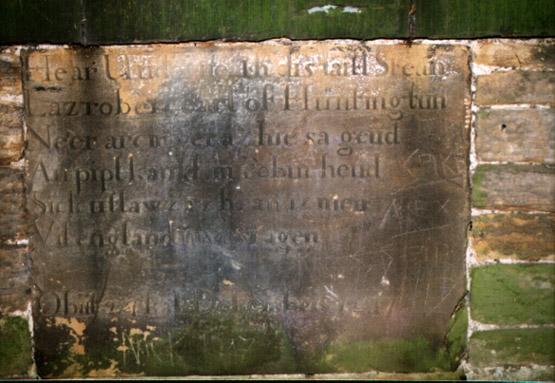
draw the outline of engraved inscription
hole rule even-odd
[[[449,318],[464,291],[464,259],[468,218],[469,78],[466,47],[429,44],[394,45],[360,42],[273,42],[251,43],[40,49],[23,52],[24,88],[27,124],[27,205],[30,217],[36,323],[47,336],[37,340],[40,369],[53,376],[66,370],[52,369],[51,344],[66,345],[66,365],[81,364],[82,375],[112,365],[116,373],[146,373],[155,359],[184,373],[197,373],[182,366],[209,363],[190,355],[211,351],[213,360],[230,357],[239,370],[213,369],[238,373],[280,370],[286,344],[297,364],[290,371],[334,370],[329,347],[384,338],[405,339],[421,337],[440,345],[447,331]],[[110,344],[113,363],[92,362],[101,344]],[[254,353],[268,358],[253,364],[243,364]],[[279,345],[270,351],[261,348],[264,343]],[[83,323],[83,330],[62,330]],[[199,348],[186,354],[195,343]]]

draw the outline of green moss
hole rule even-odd
[[[526,365],[532,363],[542,365],[551,365],[555,364],[555,329],[551,328],[540,328],[532,329],[508,329],[477,332],[473,334],[470,340],[470,363],[478,367],[496,366],[498,365],[511,366]]]
[[[0,320],[0,377],[17,376],[27,376],[33,362],[32,357],[31,338],[27,321],[19,317],[5,317]]]
[[[462,379],[463,375],[459,373],[448,373],[458,369],[461,359],[467,348],[468,311],[464,303],[467,298],[463,297],[461,303],[450,318],[449,329],[442,344],[434,344],[427,339],[422,337],[407,339],[378,339],[344,344],[338,343],[330,345],[324,358],[336,372],[363,372],[373,370],[385,372],[406,373],[425,373],[430,374],[416,379]],[[440,374],[440,377],[432,374]]]
[[[338,38],[402,37],[407,35],[406,15],[408,14],[408,3],[400,1],[380,0],[370,2],[359,0],[347,1],[343,0],[332,2],[338,7],[327,12],[318,12],[308,13],[309,9],[330,4],[329,2],[309,0],[291,1],[287,0],[271,2],[223,0],[217,2],[161,0],[156,2],[140,0],[131,0],[114,6],[107,3],[100,3],[93,6],[87,6],[90,2],[86,0],[87,25],[89,42],[95,43],[144,41],[181,41],[202,40],[223,38],[231,40],[244,40],[257,41],[270,38],[283,37],[302,39]],[[358,7],[360,12],[356,13],[343,12],[343,5]]]
[[[326,359],[338,372],[363,372],[371,370],[377,370],[387,372],[400,372],[404,373],[417,372],[453,371],[457,369],[462,355],[466,348],[467,318],[467,308],[462,308],[453,315],[450,321],[450,328],[443,345],[434,345],[429,340],[422,337],[407,339],[383,339],[364,341],[341,345],[341,344],[330,345]]]
[[[364,372],[370,370],[378,370],[388,372],[429,372],[444,361],[438,359],[438,351],[426,338],[415,338],[410,340],[398,339],[389,339],[357,342],[346,345],[335,345],[330,347],[329,355],[330,363],[342,372]]]
[[[472,180],[472,202],[474,207],[486,207],[487,193],[482,190],[482,183],[485,177],[485,173],[493,168],[491,165],[483,165],[476,167]]]
[[[266,364],[274,364],[280,360],[283,343],[283,335],[266,314],[244,312],[226,315],[189,313],[186,318],[182,327],[174,330],[166,336],[152,343],[151,353],[146,352],[144,362],[136,363],[137,368],[148,375],[153,376],[200,374],[218,374],[223,375],[245,373],[258,373],[265,372]]]
[[[456,311],[452,318],[451,318],[449,331],[446,338],[447,342],[446,350],[447,358],[447,362],[449,365],[449,370],[456,370],[460,363],[462,355],[463,355],[467,347],[468,314],[468,310],[466,306],[461,309]]]
[[[498,36],[549,36],[555,34],[555,27],[552,21],[555,17],[555,2],[548,0],[522,0],[514,1],[492,0],[416,0],[417,36],[422,37],[450,37],[454,38]]]
[[[555,265],[496,265],[472,269],[472,292],[471,299],[472,315],[475,320],[485,323],[506,324],[544,324],[553,323],[555,316],[555,296],[553,288],[555,281]]]

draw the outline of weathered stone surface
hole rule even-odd
[[[530,365],[522,366],[509,366],[502,364],[491,367],[483,367],[479,368],[468,365],[465,371],[465,376],[466,380],[508,381],[551,381],[555,375],[555,367],[551,365],[547,366],[538,365],[532,362]]]
[[[508,329],[476,332],[471,336],[469,345],[470,363],[474,366],[480,367],[497,366],[517,366],[533,364],[536,365],[551,365],[555,364],[555,329],[551,328],[542,328],[534,329],[531,328],[527,329]]]
[[[158,375],[333,371],[349,364],[328,351],[403,344],[406,350],[425,350],[431,357],[421,364],[403,362],[404,354],[396,352],[390,364],[419,371],[453,366],[439,355],[453,310],[464,293],[464,260],[469,212],[467,174],[469,138],[469,91],[468,50],[463,46],[431,45],[395,46],[366,43],[298,43],[273,41],[258,45],[213,43],[172,46],[116,47],[25,52],[28,141],[28,206],[34,227],[30,241],[34,280],[38,293],[35,302],[37,365],[42,376],[138,373]]]
[[[477,76],[476,95],[476,103],[483,106],[499,104],[541,104],[554,105],[555,101],[555,73],[551,72],[515,71],[508,72],[498,72],[486,75]]]
[[[6,165],[21,158],[21,154],[23,150],[23,125],[22,121],[23,109],[23,98],[21,80],[21,71],[20,58],[15,47],[0,49],[0,165]]]
[[[494,209],[530,211],[537,210],[555,212],[554,198],[555,194],[555,169],[549,166],[535,165],[478,165],[473,176],[473,189],[472,194],[473,206],[481,208]]]
[[[476,153],[478,160],[483,161],[536,162],[555,162],[555,115],[552,110],[538,110],[520,110],[516,111],[504,110],[482,110],[477,113],[476,130]]]
[[[18,239],[23,239],[27,238],[27,229],[24,187],[24,173],[22,170],[5,167],[0,167],[0,245],[8,242],[12,242]]]
[[[0,103],[0,165],[7,165],[13,162],[20,160],[22,155],[24,145],[22,119],[22,108],[16,108],[9,104]]]
[[[17,310],[22,311],[26,310],[31,298],[31,289],[29,281],[28,248],[24,247],[4,245],[0,247],[0,315],[12,312]]]
[[[480,261],[503,259],[508,259],[532,261],[555,261],[555,216],[544,214],[535,215],[525,214],[493,214],[472,217],[473,227],[472,233],[475,256]]]
[[[31,335],[29,331],[28,323],[25,319],[18,317],[2,317],[0,320],[0,377],[18,377],[22,378],[29,377],[33,363],[32,354]]]
[[[20,58],[17,47],[0,48],[0,100],[4,102],[8,101],[17,103],[22,106],[23,101],[22,94],[21,69]]]
[[[555,68],[555,45],[553,40],[549,39],[532,42],[520,42],[512,40],[501,40],[492,42],[486,41],[482,41],[477,44],[477,48],[474,51],[473,62],[477,64],[506,68],[521,69],[538,69],[543,70]]]
[[[553,304],[555,300],[554,290],[555,280],[555,264],[542,264],[540,265],[498,265],[475,268],[472,270],[471,293],[471,311],[473,319],[483,323],[504,324],[548,324],[554,322],[555,314],[555,308]]]

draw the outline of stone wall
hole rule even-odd
[[[471,51],[472,90],[473,96],[471,108],[472,145],[470,158],[472,183],[472,223],[468,223],[471,233],[467,255],[467,284],[469,293],[457,313],[468,317],[467,354],[461,359],[460,374],[443,375],[436,373],[416,377],[456,378],[463,374],[470,379],[552,380],[555,375],[555,309],[554,305],[555,261],[555,132],[553,108],[555,103],[555,42],[551,39],[450,41],[450,44],[467,46]],[[33,285],[30,276],[28,233],[32,223],[26,218],[25,185],[25,151],[26,133],[23,117],[20,53],[25,47],[10,46],[0,50],[0,213],[0,376],[33,376],[31,301]],[[415,377],[407,375],[386,375],[373,372],[358,377]]]
[[[555,270],[555,223],[554,210],[555,182],[554,159],[555,152],[554,99],[554,47],[551,41],[473,41],[474,55],[472,64],[474,93],[473,117],[474,141],[471,166],[473,187],[472,233],[468,256],[470,300],[469,335],[469,361],[465,366],[469,379],[550,380],[554,378],[555,338],[554,320],[555,316],[554,294]]]
[[[28,236],[26,217],[24,182],[25,177],[23,104],[22,85],[19,47],[10,47],[0,50],[0,226],[0,376],[27,376],[34,373],[33,366],[31,344],[30,301],[32,293],[31,281],[29,277]]]

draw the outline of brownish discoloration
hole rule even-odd
[[[477,113],[476,130],[476,154],[479,161],[540,162],[555,162],[555,116],[551,110],[541,110],[483,110]]]
[[[25,211],[24,178],[23,171],[6,167],[0,167],[0,180],[3,180],[0,184],[0,210],[1,214],[0,223],[0,236],[2,244],[14,244],[17,240],[27,238],[27,225]]]
[[[8,165],[21,159],[24,146],[23,135],[23,102],[20,59],[18,52],[16,48],[5,48],[0,50],[0,166]]]
[[[533,261],[555,261],[555,217],[551,215],[532,215],[516,214],[502,215],[488,215],[473,217],[473,243],[478,261],[484,261],[500,259],[509,259]]]
[[[29,270],[27,249],[24,247],[1,245],[0,248],[0,315],[18,310],[23,311],[27,309],[28,302],[31,298],[31,287],[29,283]]]
[[[555,77],[552,72],[512,71],[508,72],[499,72],[486,75],[477,76],[476,95],[476,103],[480,106],[485,106],[499,104],[534,104],[549,105],[553,106],[555,103]]]
[[[6,48],[0,49],[0,92],[1,98],[6,98],[6,96],[19,97],[21,94],[22,87],[21,76],[21,69],[19,51],[18,47],[8,47]],[[19,100],[19,105],[22,106],[22,99]]]
[[[476,64],[507,68],[546,70],[555,68],[555,45],[553,40],[548,39],[532,44],[521,43],[508,40],[489,42],[479,42],[475,51],[473,59]]]
[[[473,188],[474,203],[480,208],[516,211],[542,211],[553,212],[555,208],[553,203],[555,194],[555,172],[551,166],[547,165],[480,165],[475,169]]]

